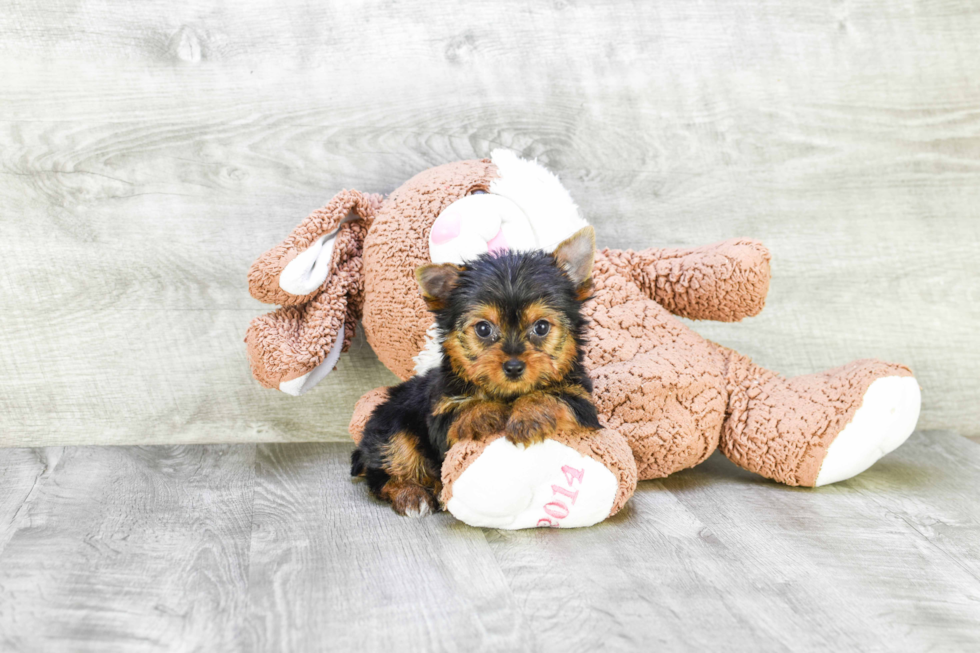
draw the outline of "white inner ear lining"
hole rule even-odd
[[[355,211],[351,210],[340,223],[336,229],[320,237],[304,251],[286,265],[280,275],[279,284],[282,290],[293,295],[304,295],[314,292],[325,282],[330,272],[335,239],[342,225],[361,218]]]

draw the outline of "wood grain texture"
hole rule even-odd
[[[0,647],[5,651],[207,651],[232,650],[246,609],[254,459],[254,445],[130,448],[9,449],[0,453],[0,497],[24,497],[17,510],[0,513]]]
[[[973,443],[938,432],[917,432],[911,441],[864,474],[851,480],[809,492],[777,486],[741,470],[718,455],[707,464],[666,483],[678,501],[705,523],[734,559],[748,562],[796,614],[803,634],[788,647],[797,650],[970,650],[980,643],[980,579],[975,570],[980,521],[974,512],[980,492],[980,449]]]
[[[160,447],[104,447],[1,450],[0,460],[0,648],[11,653],[41,650],[142,651],[523,651],[575,653],[602,651],[975,651],[980,643],[980,446],[949,432],[916,432],[907,444],[853,480],[819,489],[790,488],[750,475],[716,454],[703,465],[662,480],[642,483],[624,511],[606,522],[584,530],[511,532],[468,528],[444,513],[417,521],[397,516],[347,476],[350,444],[329,443]]]
[[[530,634],[518,603],[495,561],[483,533],[454,521],[447,513],[420,520],[400,518],[390,508],[370,499],[364,486],[349,479],[350,445],[262,445],[258,446],[249,587],[249,610],[246,651],[360,650],[365,651],[529,651]]]
[[[528,612],[531,629],[556,645],[544,650],[634,650],[651,647],[665,650],[802,651],[851,650],[972,650],[980,641],[980,575],[976,574],[980,528],[976,505],[980,494],[980,446],[950,434],[917,432],[909,443],[864,474],[847,482],[815,490],[783,487],[737,468],[718,453],[702,465],[663,480],[641,483],[624,513],[599,526],[574,533],[488,532],[488,540]],[[548,552],[529,557],[529,547]]]
[[[980,326],[980,85],[980,7],[967,0],[799,3],[786,1],[475,3],[322,2],[300,5],[259,0],[175,6],[161,0],[111,7],[93,0],[14,3],[0,12],[0,238],[4,244],[0,291],[0,445],[345,440],[349,413],[362,392],[393,380],[362,340],[315,392],[298,401],[261,388],[250,377],[241,340],[250,319],[265,310],[246,293],[247,265],[341,187],[386,193],[423,168],[507,146],[558,171],[598,233],[600,246],[695,245],[741,235],[760,238],[772,249],[774,277],[767,310],[739,325],[696,324],[698,331],[788,375],[808,373],[869,356],[912,366],[925,392],[920,426],[980,435],[980,352],[973,337]]]

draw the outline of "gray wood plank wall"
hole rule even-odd
[[[249,320],[264,310],[244,289],[248,263],[341,187],[387,193],[420,169],[506,146],[538,159],[561,174],[605,246],[694,245],[742,235],[764,240],[775,255],[770,303],[761,316],[737,325],[699,324],[697,330],[785,374],[807,373],[870,355],[913,366],[925,391],[921,427],[980,433],[980,345],[980,71],[980,5],[969,0],[805,2],[774,0],[438,3],[245,1],[233,3],[105,3],[89,0],[5,4],[0,21],[0,445],[345,440],[349,411],[362,391],[393,380],[362,339],[315,393],[298,400],[260,388],[250,377],[241,340]]]

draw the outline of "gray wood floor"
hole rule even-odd
[[[642,483],[625,512],[588,530],[511,532],[468,528],[444,514],[422,520],[399,518],[346,477],[349,445],[331,443],[149,447],[85,447],[0,450],[0,650],[7,651],[547,651],[646,650],[806,651],[976,651],[980,645],[980,445],[948,432],[917,432],[908,444],[856,479],[818,490],[785,488],[741,471],[720,457],[665,480]]]
[[[980,273],[980,4],[974,0],[581,0],[464,2],[220,0],[115,2],[100,0],[21,0],[3,3],[0,15],[0,446],[347,440],[346,423],[359,395],[393,379],[361,339],[313,394],[297,401],[263,389],[250,378],[242,338],[250,319],[268,309],[247,296],[245,277],[249,263],[342,187],[387,193],[423,168],[508,147],[558,172],[606,247],[691,246],[743,235],[761,239],[773,250],[773,281],[766,311],[743,324],[697,324],[698,331],[784,374],[810,373],[861,357],[879,357],[912,365],[923,387],[922,428],[980,434],[980,346]]]

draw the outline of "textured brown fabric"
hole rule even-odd
[[[705,460],[717,447],[727,403],[725,388],[725,358],[704,339],[689,329],[659,304],[649,299],[640,286],[621,271],[629,268],[631,253],[605,249],[597,254],[594,271],[594,298],[584,307],[591,324],[584,360],[594,382],[594,398],[604,425],[621,433],[633,449],[640,479],[658,478]]]
[[[582,436],[565,434],[560,432],[550,438],[574,449],[583,455],[599,461],[613,473],[617,479],[619,488],[608,516],[616,514],[634,493],[637,481],[637,471],[631,450],[623,437],[616,432],[605,429],[594,434]],[[444,508],[452,497],[452,489],[455,482],[463,473],[480,455],[489,444],[504,436],[500,433],[459,442],[450,449],[443,463],[442,470],[443,489],[440,495],[440,502]]]
[[[439,166],[420,173],[393,192],[379,210],[364,245],[365,280],[365,298],[363,322],[368,341],[381,360],[395,375],[404,380],[413,375],[413,359],[423,347],[425,332],[433,320],[422,299],[414,274],[416,267],[430,262],[428,246],[430,228],[442,210],[474,189],[486,190],[496,174],[496,167],[487,160],[473,160]]]
[[[747,357],[709,342],[690,330],[660,305],[645,299],[649,289],[660,285],[656,280],[629,273],[636,253],[605,250],[596,258],[596,295],[586,308],[592,323],[586,362],[595,383],[595,399],[605,425],[623,434],[633,449],[641,479],[661,477],[703,461],[720,443],[723,452],[739,466],[789,485],[814,485],[829,444],[851,420],[871,382],[885,376],[911,376],[907,367],[874,361],[858,361],[834,370],[788,380],[751,362]],[[685,263],[669,268],[676,279],[693,279],[684,266],[698,266],[698,258],[689,255],[673,260]],[[768,276],[768,254],[753,241],[735,241],[736,247],[758,251],[755,259]],[[726,315],[751,314],[746,307],[762,303],[764,296],[750,302],[727,302]],[[731,253],[731,242],[717,247]],[[728,277],[751,278],[743,272]],[[699,314],[709,313],[711,309],[701,308]]]
[[[574,449],[583,455],[603,463],[617,477],[619,489],[612,505],[609,516],[616,514],[634,493],[638,479],[636,463],[630,447],[625,438],[618,433],[609,429],[604,429],[597,433],[584,436],[567,434],[560,431],[550,438]]]
[[[346,352],[356,332],[363,304],[363,288],[362,259],[363,243],[373,214],[381,200],[378,195],[365,196],[355,191],[342,191],[326,207],[313,213],[281,244],[265,253],[253,264],[249,274],[250,291],[257,299],[287,304],[276,311],[254,318],[244,338],[253,375],[265,387],[278,388],[280,383],[303,376],[322,362],[332,347],[342,324],[345,328],[342,350]],[[335,239],[330,273],[320,290],[305,296],[291,295],[280,289],[278,280],[284,266],[323,234],[332,232],[353,209],[363,219],[342,224]]]
[[[637,252],[626,250],[618,253],[609,260],[618,264],[617,272],[626,276],[639,286],[649,298],[653,299],[673,314],[687,318],[733,322],[758,314],[764,306],[770,280],[770,253],[760,242],[747,239],[734,239],[720,243],[691,249],[662,249],[652,248]]]
[[[369,391],[362,396],[356,403],[349,425],[349,432],[355,444],[359,444],[363,436],[364,429],[374,409],[381,404],[387,399],[389,388],[384,386]]]
[[[595,383],[594,397],[607,433],[622,435],[632,450],[639,479],[662,477],[705,460],[721,443],[722,451],[743,467],[785,483],[812,486],[829,444],[853,416],[871,382],[883,376],[911,374],[906,367],[864,360],[830,372],[787,380],[699,336],[674,316],[733,321],[758,313],[764,305],[770,277],[770,253],[757,241],[738,239],[695,249],[603,250],[597,253],[594,275],[595,295],[584,309],[591,322],[585,359]],[[498,171],[488,160],[458,162],[424,171],[401,186],[378,207],[373,201],[364,203],[376,210],[364,243],[364,325],[367,338],[384,364],[402,379],[409,377],[432,320],[415,285],[414,268],[428,262],[428,232],[443,208],[475,189],[486,189]],[[328,346],[339,315],[356,315],[356,311],[340,309],[347,286],[330,280],[320,295],[335,298],[320,305],[321,313],[296,314],[263,332],[267,338],[250,350],[252,362],[292,341],[287,358],[296,359],[303,344],[318,339]],[[463,445],[450,451],[454,468],[468,465],[477,445]],[[329,322],[322,334],[308,324],[309,320]],[[281,251],[276,266],[296,254]],[[268,279],[262,278],[257,285],[267,287]]]
[[[913,375],[907,367],[873,360],[859,360],[829,371],[787,379],[756,365],[749,359],[736,352],[719,347],[729,358],[726,380],[729,395],[728,416],[721,439],[721,449],[726,456],[741,467],[788,485],[814,486],[828,448],[833,440],[853,418],[871,384],[881,377]]]
[[[376,194],[363,194],[357,191],[343,190],[335,195],[325,206],[313,212],[296,227],[284,241],[262,254],[250,267],[248,275],[249,289],[253,297],[266,303],[288,306],[307,302],[321,291],[299,296],[288,293],[279,287],[279,276],[288,263],[305,250],[317,239],[338,229],[345,218],[352,214],[364,221],[370,221],[383,201],[383,196]]]

